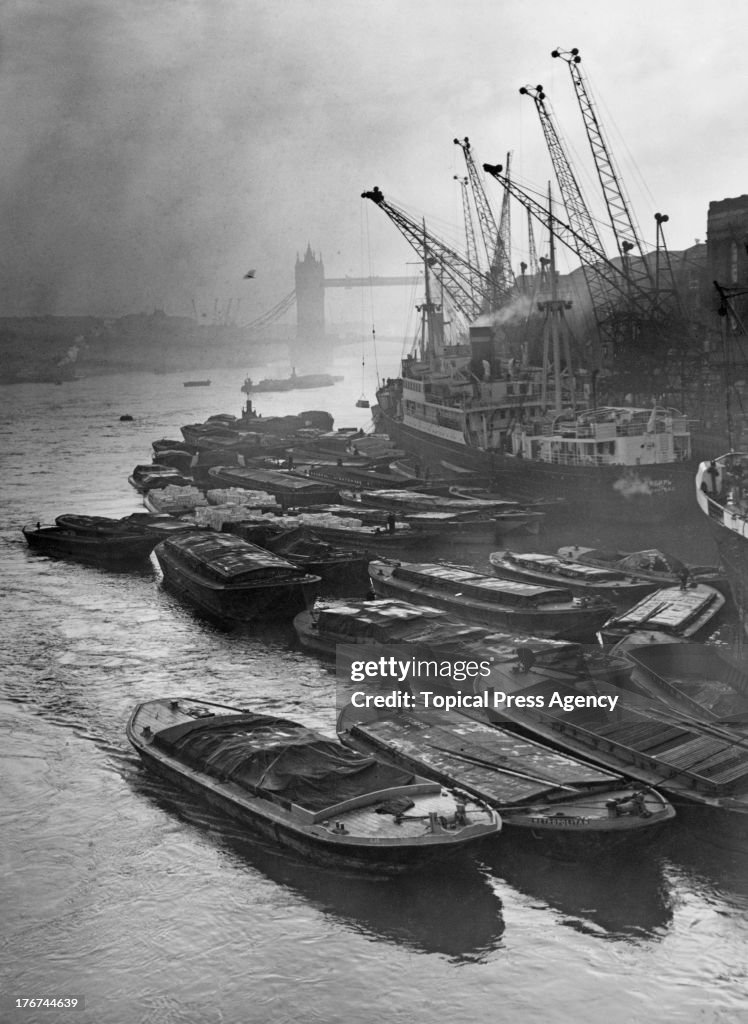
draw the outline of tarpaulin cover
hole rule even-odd
[[[313,812],[354,797],[412,783],[413,773],[381,763],[377,759],[349,750],[338,742],[290,721],[258,715],[244,714],[202,718],[163,730],[154,737],[156,744],[189,766],[225,781],[230,781],[258,795],[279,797]]]

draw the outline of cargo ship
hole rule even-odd
[[[680,522],[691,515],[694,470],[688,421],[680,412],[654,403],[648,407],[596,405],[594,373],[569,373],[569,363],[532,367],[511,356],[491,323],[470,326],[468,343],[447,344],[440,305],[426,300],[417,352],[404,358],[400,377],[387,379],[377,392],[376,424],[393,442],[431,470],[478,475],[502,496],[522,500],[561,498],[560,508],[576,521],[622,523]]]

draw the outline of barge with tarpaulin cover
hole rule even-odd
[[[500,579],[448,564],[399,562],[380,560],[370,562],[369,573],[373,590],[378,597],[392,597],[426,603],[446,610],[458,617],[501,630],[520,631],[535,635],[563,639],[590,639],[615,610],[611,604],[600,599],[574,599],[567,589],[560,587],[546,587]]]
[[[475,843],[498,836],[502,822],[497,812],[471,798],[446,792],[440,784],[392,766],[371,755],[362,755],[296,722],[187,697],[146,701],[136,706],[127,724],[127,737],[146,765],[182,788],[197,795],[263,837],[323,864],[378,873],[401,873],[471,848]]]
[[[159,536],[156,532],[127,518],[119,519],[67,514],[57,517],[55,525],[30,524],[23,527],[22,531],[30,550],[37,554],[111,568],[126,568],[131,566],[148,565],[151,553],[158,542]]]
[[[568,671],[579,671],[583,656],[583,646],[573,642],[532,636],[522,633],[498,633],[486,627],[468,623],[451,616],[442,609],[391,598],[370,599],[338,598],[319,598],[310,610],[298,613],[293,622],[301,645],[324,658],[340,658],[342,651],[349,647],[371,650],[377,656],[395,645],[404,645],[413,653],[429,657],[486,659],[518,664],[521,659],[564,668]]]
[[[212,617],[231,623],[247,622],[259,618],[291,616],[312,602],[319,588],[320,578],[261,548],[234,536],[203,529],[194,529],[178,533],[155,546],[154,552],[163,573],[165,585]]]

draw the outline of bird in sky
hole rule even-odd
[[[251,269],[244,275],[244,279],[250,279],[254,278],[256,273],[255,269]]]

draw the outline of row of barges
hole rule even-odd
[[[502,829],[578,855],[645,834],[674,816],[673,800],[742,823],[748,808],[748,737],[741,732],[748,682],[740,667],[706,653],[701,669],[720,676],[711,689],[701,678],[686,684],[688,639],[705,636],[726,604],[722,576],[714,570],[672,563],[658,552],[639,553],[640,564],[600,564],[590,549],[563,550],[554,555],[494,551],[484,573],[446,562],[392,560],[390,546],[404,534],[414,546],[435,537],[538,529],[543,510],[414,478],[393,486],[387,463],[398,456],[380,437],[367,469],[367,438],[356,432],[333,432],[321,413],[280,418],[273,431],[247,407],[240,422],[224,416],[183,428],[184,441],[154,442],[154,458],[179,462],[137,466],[130,479],[153,511],[116,520],[77,515],[59,516],[54,527],[23,528],[32,550],[118,567],[154,554],[167,586],[206,614],[227,624],[292,617],[301,645],[322,657],[337,656],[349,688],[355,681],[351,665],[375,665],[403,651],[404,674],[387,694],[388,673],[370,671],[339,718],[337,742],[286,720],[188,698],[158,699],[136,707],[127,734],[145,762],[266,836],[320,861],[375,871],[402,871],[484,839]],[[343,554],[371,589],[363,598],[351,576],[333,574]],[[317,600],[324,579],[348,590],[342,598]],[[342,486],[370,473],[367,489]],[[612,656],[594,640],[617,645]]]

